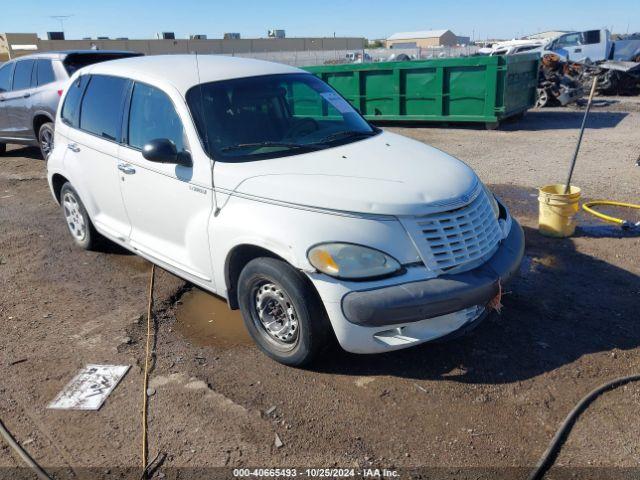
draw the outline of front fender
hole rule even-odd
[[[239,245],[250,245],[262,248],[282,258],[296,268],[306,272],[315,272],[314,268],[309,262],[306,255],[309,248],[317,243],[337,241],[354,243],[372,247],[390,254],[401,263],[413,263],[418,257],[414,247],[400,223],[392,217],[374,218],[370,216],[344,215],[282,205],[236,196],[217,194],[218,205],[224,205],[216,213],[210,224],[211,253],[217,285],[228,287],[225,269],[230,252]],[[226,291],[219,293],[226,297]]]

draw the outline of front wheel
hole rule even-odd
[[[51,153],[53,149],[54,143],[54,126],[52,122],[47,122],[42,125],[39,130],[38,135],[38,141],[43,159],[46,161]]]
[[[271,258],[258,258],[249,262],[241,272],[238,282],[238,300],[246,328],[261,350],[271,358],[286,365],[299,366],[309,364],[327,344],[330,337],[330,326],[323,305],[309,281],[303,274],[282,260]]]

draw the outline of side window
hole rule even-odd
[[[64,101],[61,112],[61,118],[66,124],[76,128],[79,128],[79,122],[80,102],[89,77],[85,75],[77,78],[73,83],[69,85],[67,94]]]
[[[0,93],[9,91],[10,89],[14,63],[7,64],[0,68]]]
[[[159,89],[142,83],[135,83],[130,106],[128,134],[128,143],[131,147],[142,149],[143,145],[153,139],[166,138],[173,142],[179,152],[185,149],[185,138],[183,125],[169,97]]]
[[[564,47],[575,46],[580,45],[580,41],[581,35],[580,33],[574,33],[570,34],[564,35],[557,40],[557,47]]]
[[[40,86],[48,84],[56,81],[52,65],[51,60],[45,59],[40,59],[36,61],[37,69],[37,85]]]
[[[28,89],[31,85],[31,76],[35,61],[31,60],[21,60],[16,63],[14,74],[12,90],[16,91],[17,90]]]
[[[118,140],[122,117],[122,109],[124,94],[128,86],[128,80],[122,78],[100,75],[92,75],[83,97],[80,113],[80,129],[110,140]]]

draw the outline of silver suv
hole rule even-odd
[[[0,154],[6,152],[6,143],[39,146],[44,159],[48,158],[53,145],[53,135],[54,121],[59,100],[67,80],[78,69],[91,64],[127,57],[140,56],[140,53],[121,51],[90,51],[79,51],[51,52],[25,56],[8,62],[0,66]]]

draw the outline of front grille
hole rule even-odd
[[[499,224],[493,213],[490,201],[482,188],[472,201],[464,206],[453,210],[422,216],[413,217],[403,221],[417,248],[422,259],[426,266],[433,270],[444,271],[478,260],[493,251],[502,237],[502,232]]]

